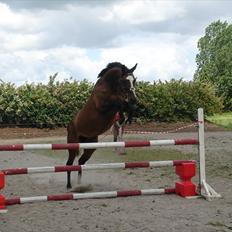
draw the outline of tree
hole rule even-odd
[[[221,22],[220,20],[210,24],[205,31],[205,35],[198,41],[198,45],[199,53],[196,57],[197,69],[194,76],[194,80],[204,81],[208,81],[214,84],[216,88],[217,92],[219,96],[223,97],[224,101],[224,106],[225,110],[232,110],[232,47],[232,25],[225,22]]]

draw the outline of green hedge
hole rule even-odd
[[[181,80],[172,80],[168,82],[163,82],[159,81],[152,84],[148,82],[140,82],[137,87],[137,90],[139,98],[139,107],[137,112],[137,116],[147,121],[171,122],[176,121],[186,121],[195,120],[197,108],[201,107],[204,108],[205,114],[210,115],[217,112],[220,112],[223,106],[220,98],[215,95],[215,88],[209,83],[193,82],[189,82]]]
[[[9,83],[2,83],[0,86],[0,106],[1,124],[13,124],[40,127],[45,127],[66,126],[73,114],[82,108],[85,103],[87,98],[90,94],[93,84],[85,80],[79,82],[77,81],[71,81],[55,82],[55,78],[51,77],[49,82],[47,85],[41,84],[26,84],[19,87]]]
[[[1,82],[0,87],[0,124],[4,125],[8,124],[12,124],[41,127],[48,127],[63,126],[67,125],[73,114],[82,108],[91,92],[94,85],[86,80],[80,81],[66,80],[62,82],[55,81],[56,75],[53,75],[47,85],[43,84],[27,84],[17,87],[14,84]],[[221,98],[216,97],[214,87],[208,83],[192,82],[188,82],[181,80],[172,80],[168,82],[156,82],[152,84],[147,82],[139,82],[136,87],[139,100],[138,109],[135,116],[141,120],[169,122],[173,121],[194,120],[196,115],[196,111],[198,107],[203,107],[208,115],[218,112],[223,108]]]

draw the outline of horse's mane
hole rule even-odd
[[[119,62],[110,62],[112,63],[108,63],[108,65],[98,74],[98,78],[100,78],[109,70],[113,68],[121,68],[122,72],[123,75],[127,73],[128,73],[129,69],[124,65]]]

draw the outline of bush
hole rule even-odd
[[[73,81],[55,82],[55,78],[51,77],[48,85],[41,84],[26,84],[19,87],[18,88],[11,84],[7,83],[2,83],[0,86],[0,112],[2,116],[1,120],[1,124],[12,124],[41,127],[45,127],[66,126],[75,112],[81,109],[89,95],[93,85],[85,80],[79,82],[77,81]]]
[[[15,113],[17,110],[17,102],[21,101],[20,100],[15,92],[16,88],[14,84],[1,82],[0,87],[0,122],[3,123],[14,123],[15,121]]]
[[[184,120],[186,121],[190,120],[194,120],[196,116],[196,110],[200,107],[204,108],[206,114],[210,115],[216,112],[220,112],[222,108],[222,102],[220,98],[216,97],[215,92],[214,86],[208,83],[194,82],[189,82],[181,80],[172,80],[168,82],[163,82],[159,81],[152,84],[148,82],[142,82],[138,83],[137,89],[139,100],[139,107],[137,112],[137,116],[145,120],[152,121],[167,122]]]
[[[94,85],[86,80],[80,81],[66,80],[62,82],[55,81],[56,74],[51,76],[48,84],[26,84],[18,87],[9,83],[0,83],[0,102],[1,124],[21,124],[29,126],[44,127],[66,126],[74,114],[82,108],[90,94]],[[172,80],[168,82],[163,82],[159,81],[152,84],[148,82],[139,82],[137,86],[137,93],[139,100],[138,109],[135,116],[142,120],[166,122],[189,120],[194,120],[196,116],[196,109],[203,106],[206,114],[210,115],[214,113],[219,112],[222,108],[222,104],[221,99],[215,96],[215,90],[213,86],[207,83],[195,82],[188,82],[181,80]]]

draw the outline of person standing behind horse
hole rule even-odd
[[[117,112],[114,119],[114,123],[112,127],[113,135],[113,141],[116,142],[123,141],[123,135],[125,127],[125,118],[123,112]],[[119,155],[124,154],[126,154],[125,149],[124,147],[117,147],[119,148],[115,148],[115,150]]]
[[[113,140],[114,142],[121,141],[123,140],[123,136],[125,124],[125,118],[123,114],[124,113],[117,112],[114,119],[114,122],[112,130],[113,130]]]

